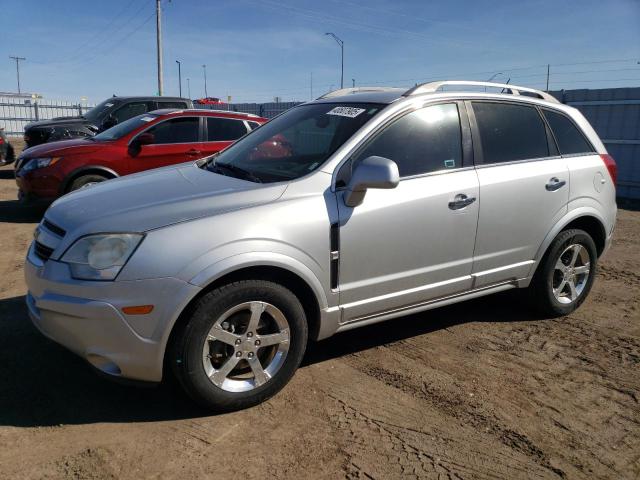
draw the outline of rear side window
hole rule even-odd
[[[431,106],[414,111],[402,117],[387,127],[367,146],[361,152],[357,154],[356,163],[370,156],[380,156],[393,160],[398,166],[400,176],[404,177],[448,169],[461,167],[462,162],[461,131],[457,104],[441,104]]]
[[[157,104],[159,109],[174,108],[179,109],[183,109],[187,108],[187,106],[185,102],[165,101],[158,101]]]
[[[146,102],[142,102],[140,103],[129,103],[124,105],[116,110],[113,114],[118,124],[133,117],[148,112],[148,107]]]
[[[234,141],[241,137],[247,133],[247,129],[243,121],[231,119],[211,117],[207,118],[208,141]]]
[[[252,130],[254,130],[260,126],[260,124],[256,122],[250,121],[248,122]]]
[[[483,157],[483,163],[497,163],[539,158],[549,157],[549,147],[547,141],[546,129],[543,121],[535,107],[505,103],[473,102],[473,108],[481,138]]]
[[[162,122],[146,131],[154,135],[154,139],[153,144],[193,143],[198,141],[199,133],[199,118],[195,117],[181,117]]]
[[[543,110],[545,116],[556,139],[560,153],[564,155],[584,153],[589,153],[594,151],[592,147],[587,141],[583,135],[569,118],[561,114],[547,110]]]

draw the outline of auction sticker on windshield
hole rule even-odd
[[[346,107],[340,106],[342,107],[336,107],[326,113],[329,115],[336,115],[345,117],[354,118],[361,114],[366,109],[351,107]]]

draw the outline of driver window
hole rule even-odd
[[[168,120],[158,124],[147,130],[146,133],[152,134],[154,138],[153,144],[193,143],[199,141],[199,117],[180,117],[174,119]]]
[[[113,113],[113,116],[116,121],[116,123],[120,123],[129,119],[133,117],[147,112],[148,111],[146,103],[129,103],[124,105],[118,109]]]
[[[353,162],[354,167],[361,160],[370,156],[380,156],[393,160],[398,166],[400,177],[406,177],[444,170],[462,167],[462,156],[461,133],[458,109],[456,103],[434,105],[419,109],[407,114],[390,124],[356,155]]]

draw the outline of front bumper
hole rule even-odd
[[[186,305],[199,292],[200,288],[175,278],[162,278],[134,281],[95,282],[74,280],[70,277],[67,265],[53,260],[43,262],[35,255],[31,245],[25,264],[25,277],[29,291],[26,300],[30,316],[35,326],[46,336],[84,358],[95,367],[108,375],[149,382],[159,382],[162,378],[164,352],[171,328]],[[121,310],[124,306],[143,305],[154,304],[154,310],[148,315],[125,315]]]
[[[51,201],[60,196],[59,190],[61,184],[61,180],[55,176],[49,174],[46,169],[32,171],[25,174],[18,169],[15,172],[15,177],[19,192],[18,196],[20,200],[25,199],[34,199],[46,201]]]

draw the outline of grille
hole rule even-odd
[[[46,246],[36,241],[34,247],[34,252],[37,257],[44,261],[47,261],[53,252],[53,249]]]
[[[66,232],[65,230],[50,222],[46,219],[44,219],[43,222],[43,226],[53,233],[61,237],[65,236]]]

